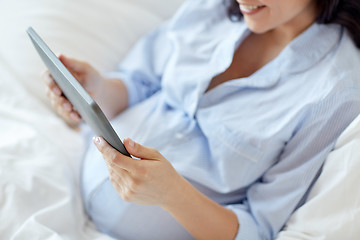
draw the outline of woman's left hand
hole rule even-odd
[[[143,146],[129,139],[125,139],[123,142],[128,152],[133,156],[140,159],[130,158],[120,153],[110,145],[102,138],[98,137],[94,137],[93,141],[103,156],[107,164],[109,172],[110,179],[115,189],[124,201],[140,204],[165,206],[176,200],[177,194],[181,191],[181,187],[184,180],[176,171],[170,163],[155,149]]]

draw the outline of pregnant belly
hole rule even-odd
[[[193,239],[182,226],[173,219],[171,215],[158,206],[140,205],[129,203],[124,201],[118,196],[111,183],[108,179],[106,179],[90,193],[84,196],[86,203],[86,209],[91,219],[100,231],[118,239],[187,239]]]
[[[123,201],[117,193],[109,180],[107,167],[101,155],[94,145],[90,145],[83,162],[81,178],[81,185],[83,201],[88,215],[99,230],[117,239],[155,239],[159,240],[164,239],[192,239],[185,229],[168,213],[158,206],[143,205],[139,205]]]

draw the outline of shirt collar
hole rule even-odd
[[[282,73],[291,73],[304,71],[318,62],[337,45],[341,36],[341,26],[333,24],[327,25],[314,23],[307,29],[286,46],[278,56],[249,77],[238,79],[224,83],[224,86],[232,86],[240,88],[246,87],[255,88],[268,88],[274,86],[279,80]],[[246,27],[241,29],[240,36],[242,36],[250,30]],[[237,44],[241,44],[240,40]]]
[[[314,23],[306,30],[292,41],[280,54],[277,59],[281,61],[280,66],[281,72],[285,72],[289,73],[303,71],[309,68],[314,65],[327,55],[337,44],[340,40],[342,29],[340,25],[334,24],[329,25]]]

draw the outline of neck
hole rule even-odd
[[[263,37],[265,37],[273,43],[273,44],[285,46],[288,44],[294,39],[308,28],[315,22],[316,14],[315,7],[313,6],[314,2],[312,2],[307,8],[312,10],[306,10],[299,14],[294,18],[290,21],[280,26],[265,33],[263,33]]]

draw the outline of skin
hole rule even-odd
[[[290,42],[310,26],[315,20],[316,12],[315,1],[311,0],[260,0],[256,1],[246,0],[242,1],[238,0],[239,5],[264,5],[265,7],[256,14],[252,15],[244,14],[244,19],[248,27],[252,32],[242,43],[235,52],[232,64],[225,72],[215,77],[208,87],[207,92],[222,83],[229,80],[246,77],[251,75],[275,58]]]
[[[109,79],[102,77],[98,71],[86,62],[81,61],[67,57],[63,55],[57,56],[72,74],[82,85],[92,97],[99,105],[109,119],[112,118],[128,107],[128,94],[125,85],[120,81],[116,79]],[[82,120],[80,115],[74,110],[72,104],[66,99],[58,85],[54,81],[48,70],[45,70],[42,75],[43,80],[47,86],[46,91],[47,95],[49,98],[52,106],[61,117],[71,125],[76,125]]]
[[[286,37],[285,40],[292,39],[313,23],[316,14],[315,1],[309,0],[253,0],[237,0],[240,5],[264,5],[265,7],[258,14],[252,15],[244,14],[244,19],[248,27],[256,34],[262,34],[266,33],[271,34],[280,34],[279,37]]]
[[[230,210],[216,203],[198,191],[173,168],[170,162],[161,155],[157,150],[143,146],[130,139],[125,139],[124,144],[128,152],[139,159],[135,159],[124,156],[109,145],[104,139],[97,137],[92,140],[101,153],[108,167],[110,179],[116,191],[125,201],[148,205],[158,205],[169,212],[195,239],[233,239],[240,227],[236,215]],[[224,82],[237,78],[249,76],[276,57],[287,44],[312,24],[315,19],[315,9],[314,2],[310,0],[239,0],[239,4],[256,5],[265,5],[263,9],[256,14],[243,16],[252,33],[243,42],[235,52],[232,64],[225,72],[214,77],[210,83],[207,92]],[[128,94],[125,86],[121,81],[114,79],[105,79],[92,67],[86,63],[60,55],[60,59],[98,103],[110,119],[128,107]],[[47,71],[43,76],[48,88],[48,95],[53,106],[60,116],[70,123],[75,124],[81,121],[81,118],[52,79]]]

